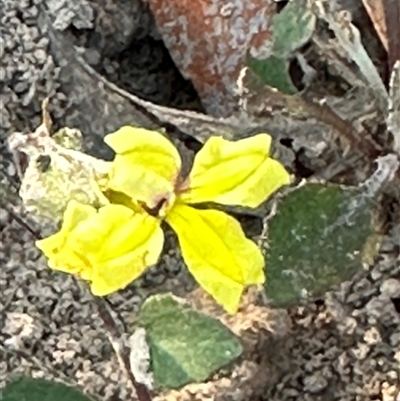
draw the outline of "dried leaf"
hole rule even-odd
[[[388,50],[388,42],[386,21],[385,19],[384,0],[362,0],[362,1],[367,12],[382,43],[386,50]]]
[[[52,138],[45,121],[34,132],[26,135],[18,132],[12,134],[8,139],[8,145],[14,157],[16,166],[21,177],[21,187],[19,193],[28,212],[40,221],[47,218],[59,223],[69,200],[74,199],[83,203],[93,205],[102,205],[108,203],[102,192],[102,185],[107,179],[110,163],[93,157],[78,150],[60,145],[58,142],[72,146],[78,145],[81,138],[80,131],[66,128],[57,133],[56,138]],[[63,135],[67,133],[67,139]]]
[[[146,336],[146,330],[143,328],[137,328],[134,332],[129,338],[128,341],[130,349],[130,353],[129,357],[131,370],[137,382],[145,385],[148,389],[152,390],[154,386],[154,380],[152,372],[150,372],[150,348],[147,341]]]
[[[387,109],[387,92],[384,84],[375,66],[364,47],[361,41],[360,32],[351,22],[351,14],[346,10],[339,11],[334,8],[332,0],[311,0],[314,6],[312,9],[316,14],[316,16],[326,21],[329,25],[330,29],[334,32],[336,39],[336,46],[340,47],[339,54],[344,51],[348,58],[354,61],[358,67],[364,79],[374,96],[380,109],[385,113]]]
[[[388,130],[392,133],[394,141],[393,145],[393,149],[396,153],[400,155],[400,60],[398,60],[393,67],[393,70],[391,76],[389,88],[389,111],[387,121]]]

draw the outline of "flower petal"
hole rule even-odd
[[[93,295],[101,296],[110,294],[125,287],[141,275],[147,267],[156,263],[161,253],[164,241],[164,236],[158,220],[145,213],[136,213],[124,206],[110,204],[100,209],[97,215],[82,223],[72,234],[69,239],[69,246],[74,249],[80,254],[85,254],[93,268],[93,272],[90,278]]]
[[[166,179],[146,167],[134,164],[128,157],[116,155],[109,175],[110,179],[108,185],[113,190],[125,194],[135,202],[141,201],[146,204],[149,208],[155,208],[162,197],[168,198],[174,189],[174,181]]]
[[[83,279],[91,282],[91,288],[94,295],[103,296],[123,288],[138,277],[147,267],[156,263],[162,250],[164,239],[159,220],[145,213],[137,213],[125,206],[110,204],[97,210],[90,206],[84,205],[71,201],[68,205],[61,230],[54,235],[39,241],[36,244],[44,253],[49,260],[49,266],[53,269],[78,275]]]
[[[174,183],[179,173],[181,166],[181,159],[178,151],[175,147],[168,139],[158,132],[130,126],[124,126],[115,132],[106,136],[104,140],[117,153],[110,177],[110,187],[115,190],[123,192],[135,199],[139,197],[147,199],[153,193],[163,193],[166,191],[172,191]]]
[[[239,205],[251,207],[256,207],[282,186],[290,183],[290,176],[283,166],[277,161],[269,157],[269,151],[272,138],[266,134],[258,134],[258,135],[233,142],[226,140],[221,137],[211,137],[196,155],[193,167],[189,177],[189,187],[180,196],[181,200],[187,203],[213,202],[228,205]]]
[[[144,242],[135,249],[120,256],[97,264],[91,279],[91,290],[94,295],[101,296],[107,295],[125,287],[139,277],[144,271],[148,267],[157,263],[163,247],[164,239],[164,235],[160,226],[152,227],[149,221],[142,221],[138,231],[142,228],[147,232],[148,236]]]
[[[36,245],[44,254],[49,260],[49,265],[52,269],[74,274],[78,273],[85,265],[86,261],[74,252],[65,248],[67,240],[72,231],[83,221],[96,213],[96,209],[89,205],[84,205],[74,200],[68,201],[60,231],[44,239],[36,241]]]
[[[183,257],[190,271],[202,287],[219,303],[230,313],[234,313],[238,308],[242,292],[247,285],[264,283],[265,279],[263,268],[264,264],[264,259],[257,245],[246,237],[239,223],[233,218],[222,212],[214,210],[198,210],[183,204],[176,204],[170,211],[166,219],[177,234]]]

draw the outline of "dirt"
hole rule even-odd
[[[241,365],[242,388],[235,379],[223,378],[193,388],[170,399],[196,399],[196,394],[205,399],[218,387],[219,399],[263,401],[400,401],[400,233],[398,227],[388,225],[379,255],[371,266],[361,269],[357,276],[323,298],[306,306],[269,313],[273,323],[277,314],[286,316],[288,324],[274,327],[261,343],[257,341],[258,355]],[[51,271],[34,245],[35,237],[14,215],[33,225],[13,196],[13,205],[0,201],[0,224],[1,231],[0,256],[2,271],[0,279],[1,302],[0,345],[3,357],[0,361],[0,386],[21,374],[60,380],[75,385],[99,400],[116,401],[128,399],[129,389],[85,287],[70,276]],[[155,28],[151,13],[138,1],[76,1],[66,2],[47,1],[50,10],[60,16],[58,24],[73,24],[64,34],[76,46],[85,47],[84,54],[87,61],[110,81],[138,96],[162,105],[201,110],[201,105],[191,85],[182,78],[172,62]],[[46,36],[40,33],[37,24],[41,0],[29,1],[4,0],[2,4],[0,51],[3,62],[0,68],[0,100],[2,107],[0,123],[1,178],[13,194],[17,192],[18,178],[5,144],[5,138],[10,132],[31,130],[40,123],[40,102],[47,95],[51,95],[51,112],[56,126],[68,125],[72,115],[91,111],[80,110],[76,100],[80,87],[69,81],[70,77],[60,76],[59,61],[54,58]],[[109,299],[130,328],[142,301],[151,293],[172,290],[179,295],[195,288],[195,283],[185,269],[173,236],[168,234],[165,252],[159,265],[125,290]],[[101,141],[95,132],[85,132],[87,144],[92,152],[102,154]]]

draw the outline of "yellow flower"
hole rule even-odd
[[[177,234],[183,257],[191,273],[203,288],[213,296],[228,312],[233,313],[237,310],[243,290],[247,285],[260,284],[265,281],[263,256],[257,245],[246,237],[239,223],[227,214],[216,210],[202,210],[189,206],[197,203],[212,202],[228,205],[237,205],[256,207],[282,186],[290,183],[290,177],[282,165],[269,156],[271,137],[265,133],[233,142],[217,137],[210,138],[196,155],[191,173],[184,181],[180,175],[181,159],[177,150],[164,136],[154,131],[126,126],[105,137],[105,142],[117,153],[111,169],[109,185],[111,190],[124,194],[130,197],[134,203],[139,203],[150,213],[166,221]],[[152,237],[147,236],[147,250],[156,260],[155,255],[161,251],[160,240],[156,241],[157,249],[151,243]],[[139,235],[141,227],[137,225],[132,236]],[[154,229],[158,239],[162,235]],[[142,267],[142,272],[148,264],[144,263]]]
[[[49,266],[53,269],[77,275],[90,282],[92,294],[99,296],[104,296],[123,288],[142,274],[145,267],[156,263],[162,250],[164,238],[158,220],[146,213],[138,213],[123,205],[108,204],[97,210],[93,207],[71,200],[68,204],[64,214],[61,230],[52,236],[36,242],[37,247],[49,258]]]
[[[280,163],[269,157],[271,138],[264,133],[234,142],[218,137],[210,138],[197,154],[190,175],[184,179],[180,176],[182,162],[177,150],[168,139],[154,131],[130,127],[124,127],[105,138],[106,143],[114,149],[116,156],[112,163],[105,194],[109,202],[98,209],[72,200],[68,203],[60,232],[45,239],[37,241],[37,245],[47,257],[51,268],[79,276],[90,282],[92,293],[102,297],[123,288],[140,276],[147,267],[156,264],[163,247],[164,236],[160,226],[162,220],[166,221],[177,234],[183,257],[190,271],[202,287],[214,297],[228,312],[233,313],[237,310],[245,286],[264,283],[264,259],[256,244],[247,238],[236,220],[223,212],[215,210],[201,210],[191,206],[197,203],[212,202],[229,205],[257,206],[283,185],[289,184],[290,176]]]

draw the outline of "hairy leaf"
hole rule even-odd
[[[93,401],[93,400],[76,389],[63,384],[41,379],[36,379],[24,377],[17,380],[7,385],[1,395],[1,400],[4,401]]]
[[[249,58],[248,65],[252,70],[261,80],[265,84],[273,88],[277,89],[281,92],[289,95],[294,94],[298,91],[297,90],[292,81],[288,69],[288,63],[285,59],[279,58],[275,56],[271,56],[264,60],[260,60]]]
[[[163,388],[179,388],[191,382],[200,382],[205,380],[212,374],[236,359],[242,352],[242,347],[238,338],[219,321],[194,310],[188,305],[181,302],[169,294],[152,296],[144,304],[140,312],[139,324],[145,328],[150,346],[151,358],[151,365],[156,385]]]
[[[267,279],[265,285],[267,295],[275,306],[288,306],[310,298],[323,295],[328,290],[349,278],[361,267],[364,249],[373,231],[370,199],[362,194],[338,186],[321,184],[308,184],[292,191],[278,202],[276,213],[268,223],[267,238],[263,245],[266,262]]]
[[[286,59],[296,50],[306,43],[310,38],[315,28],[316,18],[307,4],[308,0],[291,0],[284,8],[281,12],[273,17],[273,55]]]

